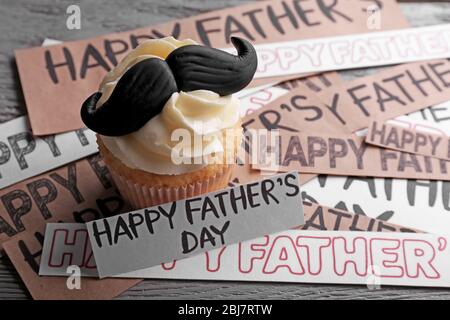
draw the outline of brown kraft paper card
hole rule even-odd
[[[34,135],[45,135],[78,129],[83,126],[79,113],[82,102],[97,90],[102,77],[110,70],[133,48],[143,40],[168,36],[179,38],[191,38],[203,44],[219,48],[231,47],[229,40],[232,35],[246,38],[256,44],[354,33],[370,31],[367,25],[368,16],[367,9],[372,3],[360,0],[338,0],[330,1],[320,0],[300,1],[294,0],[274,1],[259,1],[246,5],[207,13],[197,16],[125,32],[108,34],[85,40],[73,41],[47,47],[39,47],[15,50],[15,54],[21,82]],[[397,3],[393,0],[377,1],[382,7],[380,11],[380,27],[385,30],[407,27],[408,23],[404,18]],[[264,83],[274,83],[284,78],[264,79]]]
[[[399,65],[369,76],[356,79],[322,91],[318,95],[339,122],[353,132],[368,127],[374,118],[381,121],[390,119],[450,100],[450,62],[446,60],[433,60]]]
[[[99,156],[95,155],[86,159],[75,162],[60,168],[0,190],[0,246],[9,239],[25,231],[31,233],[44,226],[48,222],[57,222],[70,216],[72,221],[83,222],[120,213],[129,208],[120,197],[110,179],[108,171]]]
[[[275,144],[270,146],[259,143],[257,157],[252,159],[252,168],[281,172],[297,170],[301,173],[309,173],[354,176],[363,176],[396,178],[438,180],[450,181],[450,162],[430,157],[376,147],[365,143],[362,138],[351,135],[316,134],[312,133],[289,133],[285,131],[279,131],[279,138]]]
[[[80,290],[69,290],[66,285],[66,279],[41,278],[37,275],[46,222],[84,222],[128,211],[129,207],[118,194],[110,180],[107,170],[98,156],[94,156],[85,160],[81,160],[45,174],[35,177],[1,190],[0,195],[2,209],[0,213],[0,242],[12,261],[34,299],[109,299],[121,293],[139,282],[139,280],[105,279],[106,280],[83,279]]]
[[[41,226],[36,232],[25,232],[4,244],[5,250],[22,278],[34,299],[109,299],[114,297],[140,282],[140,279],[108,279],[82,278],[81,283],[81,290],[68,290],[66,284],[66,278],[62,277],[38,276],[39,264],[42,248],[45,226]],[[331,208],[308,202],[304,202],[305,224],[300,229],[307,230],[371,231],[394,232],[416,232],[416,231],[379,220],[337,209]],[[71,222],[73,217],[68,215],[66,222]]]
[[[382,147],[420,155],[432,157],[445,160],[450,160],[450,137],[442,134],[441,135],[434,133],[433,134],[388,123],[373,121],[370,126],[365,141],[367,143]]]
[[[290,92],[273,101],[261,108],[244,117],[242,121],[244,129],[244,131],[253,130],[264,129],[269,131],[274,130],[281,130],[289,133],[300,132],[309,132],[343,134],[349,134],[348,129],[339,122],[316,96],[311,89],[299,81],[295,81],[284,84],[293,87]],[[238,155],[238,163],[231,179],[231,183],[246,183],[260,179],[262,176],[261,170],[252,169],[250,156],[251,148],[249,141],[249,137],[246,133],[242,147]],[[316,176],[315,174],[301,173],[300,179],[302,185]],[[274,174],[274,172],[269,171],[263,173],[265,176]],[[317,86],[317,91],[321,90]]]

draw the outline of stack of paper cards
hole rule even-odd
[[[367,2],[355,0],[339,0],[332,3],[266,0],[138,29],[69,42],[47,41],[43,47],[16,49],[15,56],[28,115],[0,125],[0,243],[35,299],[112,298],[145,279],[170,279],[383,285],[450,287],[450,128],[450,24],[411,28],[394,1],[384,1],[382,7],[367,13]],[[136,210],[121,195],[98,151],[95,132],[85,128],[80,115],[80,107],[86,98],[98,90],[101,80],[132,50],[145,40],[166,36],[182,39],[190,38],[202,45],[216,47],[234,55],[230,38],[234,36],[248,39],[254,46],[258,60],[254,79],[247,88],[234,94],[240,101],[244,138],[237,151],[238,159],[227,188]],[[349,81],[342,79],[337,71],[382,66],[383,70]],[[65,282],[74,272],[85,277],[82,290],[70,290]]]

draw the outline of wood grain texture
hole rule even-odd
[[[115,31],[122,31],[197,14],[207,11],[249,2],[245,0],[144,0],[128,1],[110,0],[82,1],[64,0],[3,0],[0,9],[0,122],[5,122],[26,113],[13,55],[13,49],[40,45],[45,37],[63,40],[81,39]],[[123,294],[119,299],[337,299],[450,299],[450,290],[440,289],[383,288],[380,290],[372,290],[359,286],[344,286],[289,284],[216,282],[202,281],[177,281],[147,280]],[[429,25],[450,22],[450,2],[436,1],[401,2],[402,11],[413,26]],[[20,278],[7,258],[0,258],[0,299],[26,299],[30,296]],[[69,4],[79,4],[82,12],[82,30],[67,30],[65,26],[65,10]],[[344,78],[350,79],[370,73],[375,70],[358,70],[343,73]]]

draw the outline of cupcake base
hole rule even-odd
[[[169,187],[153,186],[137,183],[122,176],[113,171],[111,173],[113,179],[125,200],[127,200],[132,207],[136,209],[146,208],[165,203],[193,197],[203,194],[222,189],[227,187],[233,170],[233,166],[226,166],[222,172],[219,172],[205,180],[201,181],[197,181],[192,183],[176,187]]]
[[[171,175],[159,175],[128,167],[112,154],[102,142],[101,137],[97,137],[97,141],[100,153],[104,161],[110,172],[111,176],[123,198],[135,209],[139,209],[188,198],[219,190],[227,187],[235,166],[234,164],[212,164],[194,172],[175,176]]]

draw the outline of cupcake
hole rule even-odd
[[[239,100],[232,95],[247,86],[252,79],[257,67],[257,57],[254,48],[248,41],[238,38],[230,39],[237,50],[237,55],[199,45],[191,40],[180,41],[169,37],[161,39],[145,41],[128,54],[116,67],[107,74],[100,85],[99,91],[90,96],[82,105],[81,116],[87,127],[96,132],[100,152],[122,196],[136,209],[147,207],[191,197],[225,188],[230,180],[242,138],[241,120],[239,114]]]

